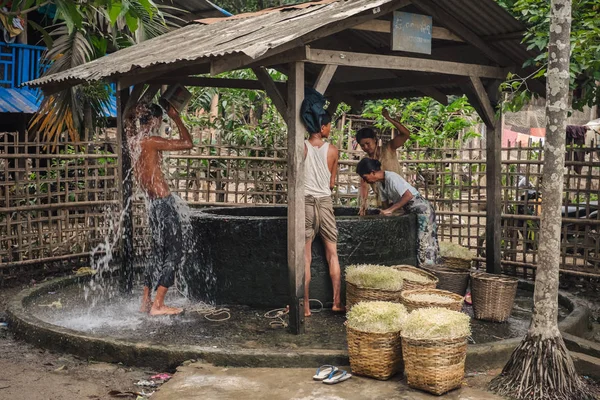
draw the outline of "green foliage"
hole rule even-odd
[[[11,2],[0,0],[1,5],[10,4],[9,17],[24,12],[31,12],[42,6],[55,6],[56,10],[53,24],[46,28],[32,22],[32,26],[41,33],[48,48],[43,61],[49,66],[42,75],[47,75],[63,71],[96,59],[119,49],[162,34],[176,25],[175,18],[163,11],[166,7],[157,5],[151,0],[89,0],[83,1],[61,0],[15,0]],[[43,133],[48,140],[58,140],[64,130],[68,132],[71,140],[78,140],[85,128],[91,129],[104,121],[104,113],[108,108],[110,89],[107,85],[93,84],[86,86],[77,86],[43,98],[38,113],[30,123]],[[87,127],[84,124],[86,112],[92,115]]]
[[[230,144],[241,146],[249,145],[269,148],[284,147],[287,128],[285,122],[267,95],[262,91],[238,89],[222,89],[195,87],[190,89],[193,95],[186,116],[186,122],[204,129],[215,129],[224,141]],[[257,79],[252,71],[246,69],[222,74],[218,77],[237,79]],[[214,95],[219,95],[217,118],[211,121],[209,114],[211,101]],[[274,81],[285,81],[286,76],[274,70],[268,70]],[[201,108],[204,112],[200,113]]]
[[[572,107],[578,109],[600,103],[600,91],[596,85],[596,81],[600,80],[600,19],[597,15],[600,11],[600,3],[596,0],[572,0],[571,56],[570,72],[571,80],[571,89],[576,91]],[[527,61],[523,66],[532,66],[536,68],[535,72],[526,77],[511,75],[507,81],[501,86],[502,90],[509,93],[511,102],[508,106],[508,111],[515,111],[521,108],[531,98],[532,94],[526,81],[544,77],[546,73],[548,54],[550,2],[545,0],[497,0],[499,4],[505,8],[528,27],[527,31],[523,39],[528,49],[540,51],[540,55]]]
[[[394,119],[398,118],[412,133],[408,143],[416,143],[421,147],[434,147],[436,143],[448,139],[458,139],[460,133],[465,132],[461,139],[466,140],[479,136],[471,128],[480,122],[475,111],[469,104],[465,96],[455,98],[446,106],[429,97],[425,97],[417,99],[392,99],[366,102],[363,117],[375,119],[375,126],[383,131],[389,130],[394,127],[382,116],[382,109],[387,108]]]

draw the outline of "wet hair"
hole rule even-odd
[[[139,113],[140,124],[145,125],[149,123],[153,118],[162,118],[163,114],[162,108],[158,104],[151,104],[145,105]]]
[[[377,135],[374,129],[367,127],[359,130],[356,135],[356,141],[359,142],[363,139],[369,138],[373,139],[377,139]]]
[[[357,174],[362,177],[363,176],[372,173],[370,172],[381,171],[381,165],[380,161],[370,158],[363,158],[358,164],[356,170]]]
[[[327,111],[325,111],[325,115],[324,113],[320,118],[320,127],[325,126],[332,122],[332,118],[330,113]]]

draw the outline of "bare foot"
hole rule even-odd
[[[340,305],[338,306],[334,305],[332,308],[332,311],[336,313],[344,313],[346,312],[346,308],[344,306]]]
[[[141,306],[139,312],[148,314],[150,311],[152,307],[152,302],[143,302]]]
[[[158,307],[154,305],[153,305],[150,311],[150,315],[154,316],[161,315],[175,315],[179,314],[184,310],[181,308],[170,307],[163,305],[162,307]]]
[[[310,308],[305,308],[304,312],[304,316],[306,317],[310,317],[311,315],[311,313]]]

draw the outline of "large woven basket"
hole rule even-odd
[[[371,288],[366,288],[360,287],[350,282],[346,281],[346,307],[348,310],[355,304],[361,301],[387,301],[396,303],[400,303],[400,294],[403,289],[395,291],[393,290],[387,290]]]
[[[466,270],[470,269],[472,264],[472,260],[454,257],[443,257],[442,260],[443,260],[443,264],[449,267],[454,268]]]
[[[460,312],[462,309],[464,298],[461,296],[448,291],[435,289],[418,289],[416,290],[406,290],[401,293],[401,302],[406,308],[408,312],[412,311],[419,308],[423,308],[438,307]],[[442,296],[452,301],[450,302],[420,301],[415,299],[411,299],[411,295],[415,294],[429,294]]]
[[[433,274],[422,269],[417,268],[413,266],[407,265],[398,265],[390,267],[400,271],[406,271],[414,273],[420,275],[428,280],[428,282],[421,282],[404,279],[404,282],[402,290],[406,290],[429,289],[435,289],[438,282],[438,278]]]
[[[462,338],[447,340],[419,340],[402,337],[402,348],[405,373],[409,387],[423,390],[437,395],[441,395],[453,389],[460,387],[463,380],[467,347],[467,338]]]
[[[354,374],[366,376],[381,380],[387,380],[398,372],[402,371],[403,367],[402,354],[402,342],[400,332],[382,333],[373,333],[361,331],[351,328],[346,323],[348,350],[351,369]]]
[[[518,282],[517,278],[500,275],[495,275],[481,272],[471,273],[472,298],[474,314],[476,319],[498,322],[503,322],[507,320],[511,313],[516,294]]]
[[[470,270],[450,268],[443,266],[434,266],[427,269],[427,271],[435,275],[439,280],[437,287],[439,289],[449,291],[457,294],[463,296],[465,295],[467,290],[470,276]]]

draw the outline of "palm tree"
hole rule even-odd
[[[35,0],[35,4],[30,0],[13,1],[9,15],[17,15],[31,12],[43,6],[56,6],[54,24],[47,30],[36,24],[31,24],[43,34],[48,50],[43,54],[44,75],[56,73],[83,64],[106,54],[162,34],[178,26],[179,19],[168,13],[176,8],[157,4],[152,0],[92,0],[77,2],[66,0]],[[67,132],[72,141],[78,141],[82,132],[89,139],[93,127],[102,122],[109,107],[111,88],[103,82],[85,85],[80,85],[43,97],[38,112],[32,120],[30,126],[41,132],[46,140],[57,142],[63,132]]]

